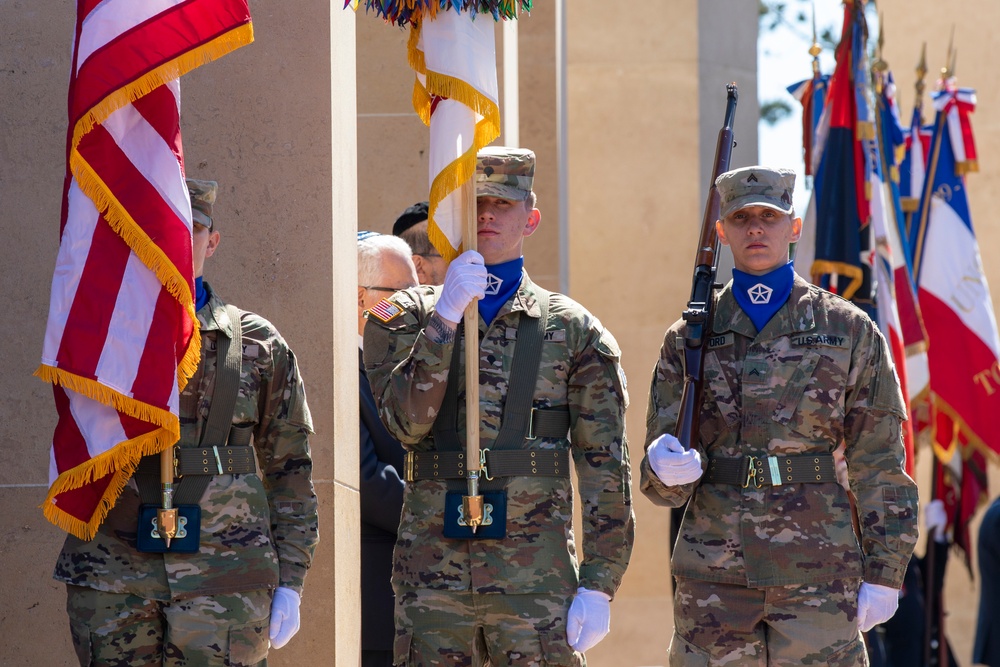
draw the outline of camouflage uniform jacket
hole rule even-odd
[[[901,420],[905,418],[904,405],[886,342],[871,320],[852,304],[796,277],[788,300],[759,334],[732,294],[732,282],[721,291],[704,365],[704,391],[698,445],[705,468],[709,459],[792,454],[830,453],[844,441],[849,480],[860,521],[860,545],[853,529],[850,501],[839,483],[796,483],[758,488],[700,482],[667,487],[654,475],[645,457],[641,465],[641,490],[656,504],[678,507],[690,498],[672,556],[673,576],[758,587],[800,584],[860,577],[866,582],[899,588],[917,536],[917,496],[915,484],[904,472]],[[652,380],[647,419],[646,447],[662,433],[673,433],[679,410],[683,373],[683,321],[668,328]]]
[[[442,536],[442,518],[447,482],[424,480],[407,483],[394,558],[393,586],[495,593],[541,593],[574,591],[578,585],[614,596],[628,563],[634,539],[634,517],[631,501],[631,478],[624,419],[628,399],[617,342],[593,315],[564,295],[552,293],[533,401],[534,408],[569,408],[571,439],[541,438],[524,443],[524,448],[571,450],[578,476],[583,512],[583,559],[578,569],[572,526],[574,499],[570,477],[509,477],[507,485],[507,537],[493,540],[451,540]],[[444,396],[454,343],[437,344],[423,333],[440,293],[440,287],[418,287],[390,297],[403,311],[385,324],[371,316],[365,329],[364,352],[366,370],[385,426],[409,451],[436,450],[432,427]],[[488,327],[480,318],[480,385],[481,447],[488,448],[499,432],[521,311],[537,319],[541,314],[536,295],[539,290],[524,273],[521,285]],[[459,373],[458,425],[465,424],[464,371]]]
[[[135,550],[137,514],[140,502],[134,479],[129,482],[92,541],[83,541],[69,535],[55,567],[54,578],[66,583],[161,600],[197,595],[209,595],[285,586],[300,592],[318,540],[317,503],[311,480],[312,465],[307,437],[313,427],[295,357],[273,325],[254,313],[241,312],[243,353],[240,386],[232,422],[236,425],[251,425],[259,473],[214,476],[201,498],[201,545],[198,553],[141,553]],[[206,424],[215,383],[218,331],[233,331],[223,301],[208,286],[210,302],[198,311],[202,339],[201,364],[180,395],[181,447],[196,447]]]

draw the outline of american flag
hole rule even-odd
[[[42,508],[47,519],[82,539],[91,539],[143,455],[157,454],[179,438],[178,394],[198,365],[200,344],[193,302],[192,229],[190,200],[185,184],[180,128],[180,75],[253,40],[247,0],[78,0],[68,100],[67,161],[59,245],[41,363],[36,375],[52,384],[58,417],[50,458],[50,489]]]

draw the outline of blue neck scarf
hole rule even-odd
[[[792,261],[778,268],[758,277],[733,268],[733,294],[738,304],[753,322],[758,332],[762,331],[764,327],[787,300],[790,294],[794,278],[794,270]]]
[[[195,278],[196,298],[196,312],[206,305],[209,300],[209,295],[203,284],[203,277],[200,276]]]
[[[479,303],[479,309],[484,321],[488,324],[492,322],[501,308],[514,293],[520,284],[523,273],[523,257],[499,264],[486,266],[488,272],[486,294],[484,298]]]

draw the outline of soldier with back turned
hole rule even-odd
[[[67,608],[74,645],[81,665],[265,666],[269,647],[280,648],[298,631],[300,597],[317,542],[317,501],[311,480],[312,466],[308,437],[313,427],[295,355],[272,324],[260,316],[228,305],[202,278],[205,260],[213,256],[221,243],[214,210],[218,187],[215,182],[187,179],[193,212],[193,250],[196,306],[202,342],[200,364],[178,398],[181,435],[174,451],[177,478],[175,501],[187,523],[167,547],[144,510],[160,498],[159,456],[145,457],[90,542],[69,535],[58,558],[53,577],[67,585]]]

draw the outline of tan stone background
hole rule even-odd
[[[356,18],[333,4],[253,1],[256,43],[193,73],[182,82],[184,143],[189,174],[221,181],[219,212],[224,241],[206,272],[219,291],[244,308],[260,312],[276,324],[301,358],[316,426],[316,483],[322,502],[322,543],[304,600],[302,633],[286,648],[272,653],[272,664],[355,664],[357,603],[356,415],[351,302],[356,227],[386,231],[402,208],[425,197],[427,134],[409,105],[412,75],[405,64],[405,33],[360,12]],[[562,268],[569,275],[568,291],[601,318],[619,338],[630,383],[629,433],[635,462],[640,458],[648,378],[664,328],[681,313],[690,288],[689,271],[728,80],[741,84],[734,165],[756,163],[756,3],[748,0],[655,3],[649,11],[622,11],[618,3],[574,0],[566,10],[568,225],[560,235],[556,101],[555,0],[541,0],[520,26],[520,143],[537,151],[542,228],[526,245],[528,271],[543,285],[557,289]],[[0,246],[1,301],[9,332],[0,354],[5,372],[0,378],[0,557],[6,569],[0,580],[0,665],[73,665],[60,586],[48,578],[62,537],[36,509],[45,494],[48,449],[54,421],[50,390],[31,375],[38,362],[56,246],[64,159],[66,90],[73,2],[0,1],[0,226],[8,241]],[[973,117],[982,171],[969,177],[972,210],[990,283],[1000,290],[1000,262],[993,261],[1000,233],[989,218],[988,195],[998,184],[998,84],[990,62],[1000,10],[992,0],[945,3],[881,0],[888,31],[886,59],[894,66],[904,106],[912,102],[912,68],[926,39],[933,68],[943,61],[948,26],[955,21],[960,81],[979,91],[979,112]],[[613,633],[589,655],[591,667],[664,665],[671,624],[667,584],[666,515],[640,497],[636,502],[638,537],[632,565],[613,607]],[[969,665],[976,594],[968,575],[956,566],[949,573],[950,630],[961,665]],[[559,266],[563,246],[569,266]]]

